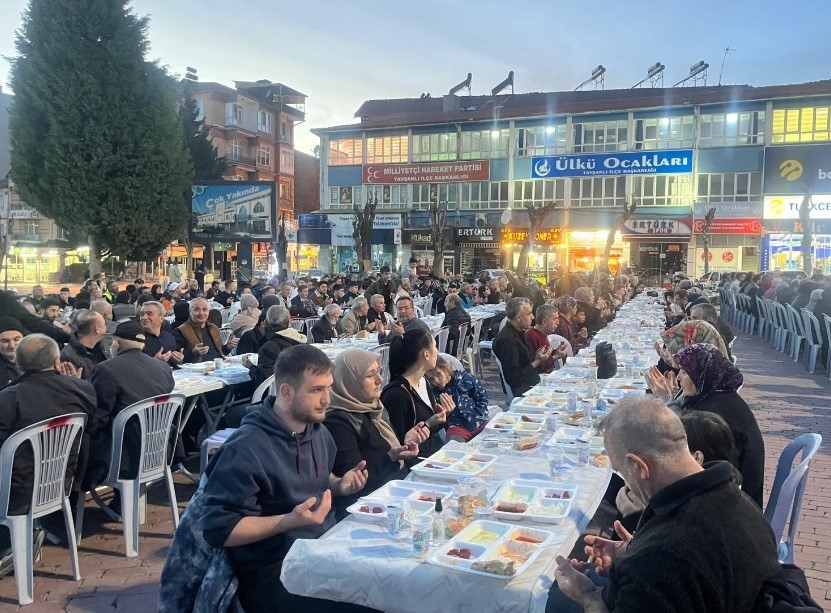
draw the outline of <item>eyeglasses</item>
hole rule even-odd
[[[380,369],[377,369],[372,371],[368,371],[365,377],[367,379],[382,378],[381,372]]]

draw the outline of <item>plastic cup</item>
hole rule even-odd
[[[222,358],[215,358],[214,361],[214,366],[215,370],[219,370],[223,368],[224,364],[224,363]]]
[[[401,501],[394,501],[387,505],[386,509],[388,526],[388,535],[392,537],[397,537],[402,533],[404,524],[404,507]]]
[[[591,443],[590,441],[581,439],[576,439],[575,444],[577,452],[577,463],[581,466],[589,466],[589,460]]]
[[[565,462],[565,453],[562,447],[557,445],[550,448],[545,452],[549,463],[549,470],[552,477],[553,478],[556,468],[563,466]]]
[[[433,517],[428,515],[420,515],[410,519],[410,523],[412,528],[412,543],[413,555],[419,559],[425,559],[429,554],[433,523]]]
[[[555,484],[562,487],[573,486],[574,484],[574,471],[570,466],[564,465],[552,469],[552,477]]]
[[[220,331],[221,344],[226,346],[233,334],[233,330],[224,328],[223,327]]]

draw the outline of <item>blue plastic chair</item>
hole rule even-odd
[[[795,541],[804,491],[807,483],[808,471],[811,460],[818,450],[823,439],[819,434],[809,433],[797,437],[786,446],[779,457],[774,481],[768,503],[764,513],[772,528],[777,542],[780,542],[789,518],[788,541],[787,554],[779,562],[793,564],[793,548]],[[801,452],[801,458],[794,468],[793,463]]]

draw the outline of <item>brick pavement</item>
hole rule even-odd
[[[814,597],[826,608],[831,608],[831,419],[831,381],[819,375],[813,376],[757,338],[739,332],[734,348],[745,376],[745,385],[741,393],[755,412],[765,439],[767,457],[766,489],[772,484],[777,457],[788,441],[804,432],[817,432],[823,435],[823,446],[813,462],[804,501],[799,533],[795,545],[796,562],[804,568]],[[163,487],[155,485],[148,493],[147,523],[140,528],[139,558],[124,558],[124,543],[120,525],[112,522],[90,501],[87,505],[84,535],[79,552],[82,581],[71,580],[68,551],[64,548],[46,544],[41,559],[35,565],[35,603],[18,609],[13,576],[0,579],[0,612],[18,610],[32,613],[65,611],[81,613],[111,612],[140,613],[156,610],[158,582],[171,537],[172,523]],[[496,405],[504,401],[497,371],[490,364],[482,381]],[[176,476],[177,500],[187,502],[196,487],[181,476]],[[180,501],[180,513],[187,506]]]

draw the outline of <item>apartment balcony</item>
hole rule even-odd
[[[257,122],[251,122],[240,119],[236,117],[225,117],[223,128],[231,130],[235,130],[249,133],[251,136],[255,136],[259,133]]]
[[[247,156],[231,154],[225,155],[226,165],[231,166],[245,166],[250,168],[255,169],[257,165],[255,158]]]

